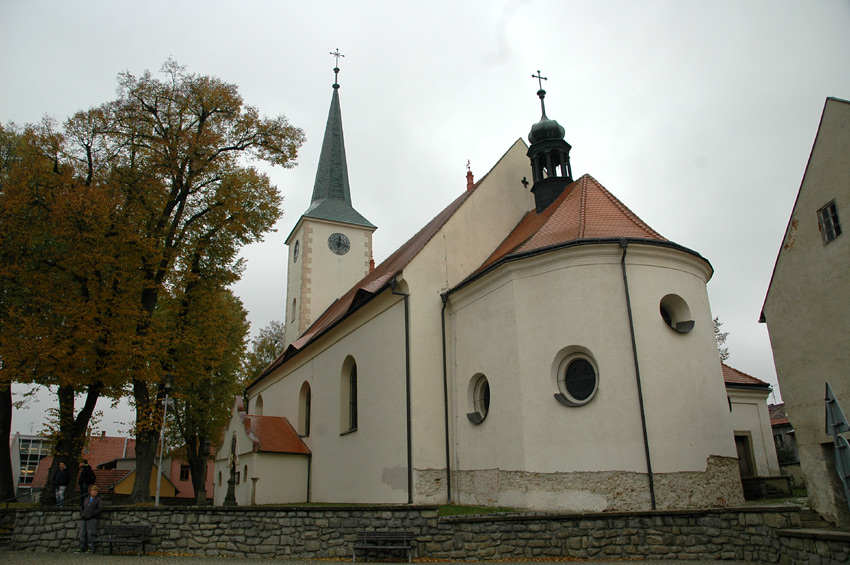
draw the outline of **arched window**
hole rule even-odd
[[[299,400],[299,423],[298,430],[300,435],[305,437],[310,435],[311,409],[311,388],[309,382],[304,382],[301,388]]]
[[[341,429],[342,433],[347,433],[356,430],[358,425],[358,398],[357,367],[356,363],[352,357],[348,357],[343,365],[340,382],[341,398],[341,404],[340,408],[341,418]]]

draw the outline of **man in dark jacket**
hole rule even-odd
[[[81,496],[82,500],[87,496],[90,486],[95,484],[96,480],[95,474],[88,463],[87,459],[83,459],[83,463],[81,467],[81,471],[79,477],[79,481]]]
[[[89,489],[89,493],[83,500],[81,515],[82,520],[79,538],[80,545],[77,553],[93,552],[93,542],[96,534],[98,522],[98,518],[103,509],[102,500],[98,495],[98,486],[92,485]]]
[[[71,480],[70,472],[68,471],[64,462],[59,462],[59,469],[54,476],[53,483],[55,490],[55,501],[57,506],[63,506],[65,495],[65,491],[67,486]]]

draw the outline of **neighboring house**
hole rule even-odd
[[[51,453],[52,449],[47,439],[39,436],[25,435],[16,432],[11,441],[10,448],[11,463],[12,467],[15,492],[20,497],[24,497],[31,488],[31,484],[34,478],[39,461]]]
[[[803,486],[805,481],[800,468],[800,463],[793,426],[788,419],[784,407],[784,403],[768,406],[776,451],[781,473],[791,477],[792,486]]]
[[[599,511],[722,506],[743,502],[738,463],[706,287],[714,269],[704,257],[659,235],[589,174],[574,180],[563,128],[544,114],[532,127],[528,145],[519,138],[477,184],[469,173],[456,199],[380,265],[370,268],[372,225],[352,208],[340,119],[339,85],[335,84],[311,205],[288,236],[287,350],[246,388],[247,406],[234,405],[231,422],[216,457],[216,504],[223,503],[233,476],[235,502],[446,503],[497,505],[544,510]],[[414,173],[399,189],[419,190]]]
[[[89,437],[79,459],[87,459],[95,474],[100,487],[119,494],[130,494],[135,478],[135,440],[127,437],[111,437],[104,434]],[[178,458],[167,458],[163,457],[163,474],[160,487],[160,496],[194,499],[195,495],[190,476],[183,474],[184,467],[187,472],[189,467]],[[48,473],[53,461],[53,456],[49,455],[41,459],[32,477],[31,488],[42,489],[47,483]],[[209,460],[207,472],[207,492],[210,499],[213,491],[213,461]],[[157,467],[156,461],[151,476],[151,497],[156,495]],[[74,489],[78,488],[75,480]]]
[[[825,386],[828,382],[846,413],[850,408],[850,332],[847,327],[850,316],[850,234],[846,233],[850,219],[850,102],[829,97],[825,103],[817,134],[776,261],[760,320],[767,323],[777,373],[788,418],[793,422],[796,442],[812,508],[829,521],[842,526],[850,526],[850,513],[844,489],[836,472],[832,437],[825,430]]]
[[[771,388],[769,384],[731,367],[724,363],[722,367],[724,380],[729,400],[733,431],[738,455],[741,477],[763,477],[780,475],[780,469],[774,444],[767,401]]]

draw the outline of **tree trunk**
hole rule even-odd
[[[5,501],[15,496],[14,482],[14,478],[11,461],[10,443],[12,414],[12,399],[11,382],[4,385],[0,385],[0,501]]]
[[[64,461],[73,479],[66,493],[66,501],[71,502],[77,485],[76,481],[78,466],[90,420],[103,386],[101,382],[96,382],[88,387],[84,405],[78,414],[74,418],[74,405],[76,392],[73,386],[60,386],[57,392],[59,403],[59,432],[53,452],[54,456],[45,487],[42,493],[41,502],[42,506],[52,506],[56,505],[53,478],[57,470],[60,461]]]
[[[187,460],[189,467],[195,496],[196,504],[201,505],[205,505],[208,494],[205,489],[207,477],[207,464],[208,454],[204,453],[205,437],[198,436],[187,442],[186,447]]]
[[[157,447],[159,441],[160,429],[151,424],[159,420],[154,416],[148,416],[146,408],[151,403],[149,390],[146,382],[134,379],[133,383],[134,395],[136,402],[136,429],[135,480],[130,497],[130,503],[142,503],[151,501],[150,486],[150,479],[152,475],[152,468],[156,461]],[[154,402],[152,410],[162,411],[162,406],[158,403]]]

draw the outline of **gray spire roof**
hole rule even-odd
[[[340,222],[374,228],[372,224],[352,207],[350,192],[339,98],[339,84],[335,83],[322,147],[312,195],[311,205],[301,217],[306,217]]]

